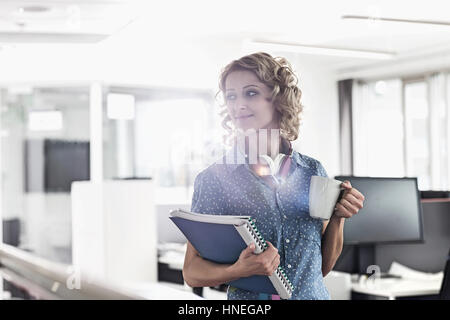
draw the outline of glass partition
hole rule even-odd
[[[90,135],[89,112],[89,87],[46,87],[13,86],[1,89],[1,132],[2,212],[4,229],[3,242],[13,245],[42,257],[58,262],[71,263],[71,217],[70,186],[72,181],[89,180],[89,147]]]
[[[105,89],[104,132],[104,179],[151,178],[155,180],[155,198],[158,204],[187,204],[191,201],[194,180],[199,171],[212,161],[211,152],[214,148],[220,149],[221,135],[222,131],[220,123],[218,107],[214,104],[213,92],[193,90],[186,91],[167,89],[145,89],[117,87],[110,87]]]

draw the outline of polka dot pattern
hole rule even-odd
[[[280,264],[295,287],[291,299],[330,299],[329,293],[324,285],[322,272],[321,237],[323,224],[321,220],[310,218],[309,213],[309,186],[312,175],[329,176],[319,161],[293,150],[291,167],[286,179],[274,189],[254,173],[247,164],[230,164],[225,162],[224,158],[214,163],[199,173],[195,180],[191,211],[204,214],[250,215],[256,220],[256,225],[263,237],[270,242],[277,248],[280,255]],[[258,299],[259,294],[232,287],[228,287],[227,296],[230,300]],[[228,152],[236,152],[236,146]]]

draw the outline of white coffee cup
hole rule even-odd
[[[324,220],[329,220],[334,211],[335,205],[336,205],[341,191],[341,187],[342,181],[337,180],[330,178],[319,176],[312,176],[310,181],[309,198],[309,213],[311,217]]]

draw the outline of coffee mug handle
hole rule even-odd
[[[337,203],[341,200],[344,194],[345,190],[346,189],[341,189],[340,193],[339,194],[338,198],[336,202]]]

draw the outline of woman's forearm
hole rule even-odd
[[[332,216],[322,237],[322,273],[324,277],[332,270],[337,260],[341,253],[343,245],[343,235],[344,223],[345,219],[340,217]]]
[[[189,286],[194,287],[212,287],[235,280],[240,278],[239,273],[235,265],[214,263],[210,261],[204,259],[199,256],[197,256],[191,260],[189,264],[183,268],[183,275],[184,279]]]

